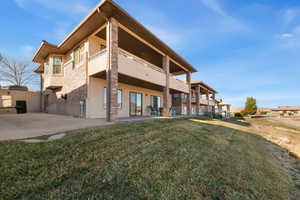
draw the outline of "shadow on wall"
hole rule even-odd
[[[48,113],[55,114],[70,115],[76,117],[85,117],[86,104],[87,92],[87,84],[85,84],[80,87],[75,89],[68,93],[64,93],[61,89],[52,90],[48,89],[43,93],[43,99],[44,111]]]

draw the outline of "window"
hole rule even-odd
[[[53,74],[60,74],[62,71],[62,57],[54,57],[53,62]]]
[[[81,46],[76,49],[75,48],[74,55],[74,66],[77,67],[82,65],[84,60],[84,45],[81,45]]]
[[[118,89],[117,98],[118,107],[121,108],[123,103],[123,91],[120,89]],[[104,101],[104,105],[106,108],[107,102],[107,89],[105,86],[104,91],[104,95],[103,93]]]
[[[151,105],[154,109],[158,110],[161,106],[161,97],[159,96],[151,96]]]

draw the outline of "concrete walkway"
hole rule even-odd
[[[95,127],[99,126],[113,124],[108,122],[103,119],[83,119],[75,118],[67,116],[41,113],[29,113],[20,115],[16,114],[4,114],[0,115],[0,140],[10,140],[30,138],[47,135],[53,135],[51,134],[61,133],[78,129],[89,128]]]

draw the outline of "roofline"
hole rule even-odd
[[[191,83],[191,85],[203,85],[213,92],[217,94],[219,92],[217,91],[204,82],[203,81],[199,81],[197,82]]]
[[[49,43],[45,41],[42,41],[42,43],[38,50],[36,52],[33,59],[34,61],[41,49],[46,43],[51,45],[57,48],[61,48],[80,28],[86,23],[95,12],[98,12],[105,3],[110,3],[122,12],[129,18],[135,22],[140,27],[145,30],[145,32],[158,41],[159,45],[161,45],[165,48],[170,52],[176,56],[179,60],[185,64],[183,65],[187,65],[189,71],[193,73],[193,72],[197,72],[199,71],[195,68],[187,61],[164,42],[160,39],[143,25],[139,22],[133,17],[125,10],[112,0],[102,0],[101,2],[97,4],[95,8],[75,27],[64,39],[62,42],[60,42],[58,46]]]
[[[46,41],[47,40],[42,40],[42,41],[39,48],[38,48],[33,57],[32,61],[35,62],[34,60],[35,60],[38,54],[42,48],[43,46],[47,45],[52,46],[56,48],[59,48],[57,46],[53,44]]]
[[[65,38],[62,42],[59,43],[58,48],[60,48],[73,34],[77,32],[82,25],[84,25],[84,23],[97,11],[98,13],[98,8],[99,10],[101,6],[107,1],[112,1],[110,0],[102,0],[101,2],[97,4],[95,8],[78,24]]]

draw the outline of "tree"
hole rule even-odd
[[[256,114],[257,110],[257,108],[256,99],[252,97],[248,97],[246,101],[244,109],[241,113],[244,115],[252,115]]]
[[[6,83],[13,85],[20,86],[24,86],[28,84],[32,84],[36,79],[35,80],[35,75],[33,72],[32,67],[29,62],[22,61],[14,59],[10,59],[6,57],[4,57],[0,52],[0,81]]]

